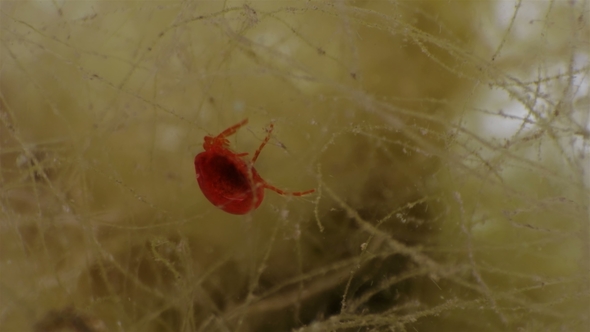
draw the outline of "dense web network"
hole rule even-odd
[[[590,304],[590,203],[589,21],[588,1],[417,2],[399,1],[149,1],[1,1],[0,16],[0,330],[85,331],[586,331]],[[203,137],[221,138],[231,147],[233,164],[251,201],[245,208],[230,208],[220,187],[203,186],[195,177],[195,156],[204,152]],[[284,195],[256,195],[261,184]]]

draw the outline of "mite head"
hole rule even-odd
[[[206,151],[216,147],[221,147],[225,148],[229,147],[229,141],[223,136],[219,135],[214,137],[210,136],[205,136],[204,138],[204,142],[203,147]]]

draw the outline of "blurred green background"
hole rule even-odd
[[[0,15],[0,331],[586,331],[590,323],[590,181],[589,4],[585,1],[1,1]],[[254,154],[272,121],[276,130],[255,165],[262,177],[279,188],[294,191],[316,188],[314,195],[287,198],[268,191],[260,208],[242,216],[230,215],[211,205],[201,193],[195,179],[193,157],[202,150],[203,136],[215,134],[247,117],[250,123],[229,139],[234,151]]]

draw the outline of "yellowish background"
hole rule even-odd
[[[0,12],[0,331],[587,331],[590,296],[589,151],[590,128],[588,1],[1,1]],[[244,216],[229,215],[211,205],[199,191],[192,163],[206,135],[214,135],[247,117],[250,123],[230,139],[233,150],[253,154],[273,121],[274,133],[255,166],[268,182],[287,190],[317,189],[317,193],[297,199],[268,192],[260,208]]]

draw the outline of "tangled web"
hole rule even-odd
[[[393,1],[1,1],[0,5],[0,331],[516,331],[585,331],[589,325],[590,295],[590,170],[589,7],[587,1],[417,2]],[[243,216],[229,215],[209,203],[198,189],[192,158],[202,150],[203,136],[217,133],[247,117],[250,122],[230,139],[233,150],[253,154],[273,122],[272,139],[255,163],[259,174],[275,186],[293,191],[315,188],[315,194],[297,198],[269,193],[259,208]]]

